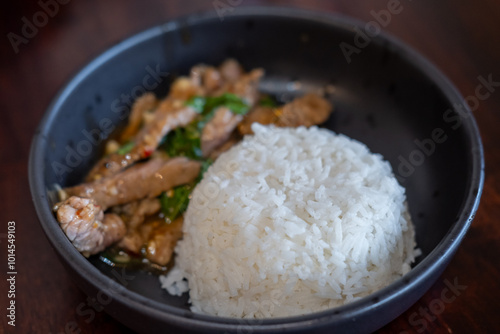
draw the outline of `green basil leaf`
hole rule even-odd
[[[183,128],[177,128],[170,132],[166,137],[162,146],[165,151],[170,157],[183,156],[193,159],[198,160],[202,158],[201,145],[201,133],[193,122],[191,124]]]
[[[225,103],[225,106],[229,109],[235,114],[241,115],[245,115],[249,110],[249,108],[246,104],[234,101],[229,101]]]
[[[161,209],[167,221],[170,222],[174,221],[176,218],[186,210],[189,202],[190,196],[193,186],[191,185],[182,185],[174,188],[169,192],[164,192],[160,197]]]
[[[213,116],[214,110],[219,107],[224,106],[231,110],[233,113],[243,115],[247,113],[250,107],[240,98],[234,94],[230,93],[225,93],[221,95],[214,97],[204,97],[196,96],[189,99],[185,104],[192,107],[199,113],[205,117],[205,118]]]
[[[201,114],[205,108],[206,103],[206,99],[204,97],[198,96],[194,96],[186,101],[186,105],[191,106],[196,112]]]

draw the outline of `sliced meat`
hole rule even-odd
[[[238,80],[244,73],[244,71],[240,64],[234,59],[227,59],[220,65],[219,70],[223,79],[228,82],[234,82]]]
[[[62,229],[78,251],[87,256],[98,253],[122,238],[126,232],[126,226],[117,214],[104,214],[102,208],[92,199],[71,196],[66,200],[57,204],[54,209]]]
[[[226,142],[229,138],[234,130],[243,119],[242,115],[235,114],[225,107],[219,107],[216,111],[213,118],[206,124],[202,131],[201,140],[201,147],[203,156],[208,157],[216,149]],[[229,73],[235,81],[228,83],[224,89],[236,95],[242,99],[252,108],[259,98],[258,85],[260,79],[264,73],[261,69],[256,69],[247,74],[240,75],[235,73]],[[235,66],[230,62],[226,65],[230,68]]]
[[[103,177],[115,174],[139,160],[149,157],[154,152],[165,135],[175,128],[186,125],[193,121],[197,114],[194,109],[186,105],[186,101],[190,98],[197,95],[204,96],[205,91],[196,78],[184,77],[180,77],[173,82],[169,94],[163,101],[159,103],[150,121],[137,133],[133,139],[134,145],[130,152],[123,154],[115,153],[104,157],[96,163],[87,176],[86,181],[93,181]]]
[[[218,95],[227,91],[235,94],[244,99],[249,105],[253,105],[258,98],[258,82],[263,73],[260,68],[242,76],[241,67],[234,61],[227,61],[221,65],[220,71],[212,67],[201,65],[194,68],[189,77],[181,77],[175,80],[166,99],[159,104],[154,113],[153,119],[136,134],[133,140],[135,144],[130,152],[124,154],[114,153],[102,158],[87,175],[86,181],[90,182],[100,178],[112,175],[140,160],[148,157],[154,152],[165,135],[175,128],[185,126],[194,120],[197,114],[194,109],[186,105],[186,101],[193,96],[204,96],[208,93]]]
[[[197,114],[195,110],[189,106],[185,106],[183,100],[171,100],[167,99],[160,104],[155,113],[154,119],[145,127],[139,132],[134,140],[135,144],[129,153],[124,154],[114,153],[105,157],[99,161],[89,173],[87,177],[87,181],[91,181],[115,174],[119,172],[123,169],[142,159],[149,157],[156,149],[163,137],[172,130],[180,126],[184,126],[193,121]]]
[[[118,242],[118,247],[125,250],[136,254],[140,254],[142,246],[144,245],[144,241],[142,237],[138,231],[134,230],[130,231],[128,231],[126,235]]]
[[[160,199],[156,198],[146,198],[119,206],[114,206],[111,211],[121,216],[126,225],[129,230],[135,229],[143,223],[146,217],[154,214],[160,211],[161,207]]]
[[[146,93],[138,98],[134,103],[132,107],[127,125],[121,134],[120,139],[121,142],[124,143],[132,139],[138,132],[143,122],[144,113],[153,111],[157,106],[159,101],[158,101],[153,93]]]
[[[156,221],[152,222],[147,222],[139,226],[135,229],[129,230],[125,236],[119,241],[118,246],[127,251],[137,254],[142,254],[142,249],[146,244],[150,235],[152,230],[160,223],[165,224],[164,221]]]
[[[182,236],[183,217],[181,216],[169,224],[163,222],[159,226],[152,230],[146,245],[146,258],[152,262],[165,266],[171,259],[176,243]]]
[[[148,218],[147,222],[127,234],[118,244],[118,246],[130,252],[138,254],[144,254],[147,259],[154,263],[164,266],[171,260],[176,243],[182,236],[182,229],[183,219],[182,216],[167,224],[163,218],[157,217],[152,217]]]
[[[215,94],[215,96],[221,95],[225,93],[231,93],[241,98],[251,107],[255,105],[259,98],[260,94],[258,88],[259,82],[263,75],[264,75],[264,71],[261,69],[255,69],[247,73],[242,75],[235,81],[229,81],[224,84]]]
[[[316,94],[311,93],[295,99],[291,102],[286,104],[282,107],[278,108],[262,107],[258,107],[248,114],[238,127],[239,132],[243,135],[252,133],[251,126],[254,122],[265,124],[274,124],[280,127],[293,127],[304,126],[308,127],[314,125],[320,124],[326,121],[332,112],[333,108],[330,102]]]
[[[197,114],[193,108],[186,106],[184,101],[180,100],[165,100],[160,104],[153,120],[150,124],[139,132],[135,141],[135,145],[130,154],[137,154],[144,158],[150,156],[151,154],[157,147],[165,135],[175,128],[185,126],[192,122]]]
[[[185,101],[194,96],[201,95],[201,96],[205,95],[204,87],[202,87],[198,77],[191,76],[189,77],[181,76],[175,80],[172,84],[168,95],[165,100],[181,100]]]
[[[131,202],[145,197],[152,198],[176,186],[188,183],[192,181],[198,176],[200,169],[200,163],[183,157],[179,157],[166,160],[159,158],[154,158],[143,163],[139,163],[117,174],[91,182],[64,189],[67,194],[71,196],[76,196],[94,199],[104,210],[112,206]]]
[[[271,107],[263,106],[257,106],[251,111],[247,114],[242,122],[238,124],[238,130],[240,134],[244,135],[253,133],[251,126],[254,123],[259,123],[264,125],[273,124],[277,123],[278,119],[278,114],[276,113],[277,109]]]
[[[141,248],[145,243],[145,239],[138,231],[142,226],[145,221],[146,217],[156,214],[160,210],[161,206],[160,202],[158,198],[146,198],[141,200],[129,203],[118,207],[114,207],[113,211],[120,215],[123,219],[127,227],[127,234],[122,238],[118,244],[118,246],[134,253],[139,253]]]
[[[194,80],[196,80],[197,84],[201,86],[205,89],[205,94],[208,95],[212,92],[218,89],[223,83],[223,79],[221,74],[218,69],[211,66],[203,65],[197,65],[192,68],[190,73],[190,77]]]
[[[243,116],[232,113],[227,107],[221,107],[216,110],[213,118],[206,124],[202,131],[201,138],[201,148],[203,156],[207,157],[217,148],[227,141],[238,124],[243,120]]]
[[[206,95],[219,95],[221,88],[229,86],[239,80],[245,73],[240,64],[235,59],[227,59],[217,68],[211,66],[203,65],[203,64],[194,66],[191,70],[190,77],[196,84],[203,87]]]
[[[214,161],[223,153],[227,151],[236,144],[241,141],[242,137],[237,131],[236,131],[231,134],[230,138],[221,145],[211,152],[208,157],[213,161]]]
[[[278,118],[277,126],[288,127],[296,127],[302,125],[307,127],[325,122],[332,112],[333,108],[330,102],[316,94],[307,94],[283,106],[282,111]]]
[[[126,226],[118,215],[111,213],[105,213],[104,216],[103,225],[104,239],[103,244],[105,248],[113,244],[122,239],[126,232]],[[100,250],[96,252],[100,252]]]
[[[220,87],[223,83],[223,79],[219,71],[216,69],[212,67],[208,67],[204,72],[203,79],[203,85],[205,88],[207,92],[207,94],[214,91]]]

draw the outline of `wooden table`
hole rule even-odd
[[[50,15],[40,14],[43,8],[37,1],[11,1],[1,9],[0,108],[3,117],[0,123],[0,204],[0,239],[2,278],[0,285],[0,321],[5,332],[13,332],[5,315],[7,305],[6,262],[8,221],[16,221],[16,263],[17,267],[16,296],[16,333],[126,333],[131,331],[98,309],[94,317],[82,316],[82,311],[90,309],[87,298],[72,282],[55,256],[40,227],[31,201],[27,176],[28,154],[33,133],[47,106],[58,90],[83,66],[107,48],[130,35],[179,15],[202,9],[214,10],[214,1],[185,1],[79,0],[58,0],[57,7],[53,5],[46,8]],[[381,329],[379,333],[500,333],[500,260],[500,223],[500,151],[498,147],[500,136],[500,88],[494,86],[495,91],[481,103],[475,113],[483,138],[486,160],[486,179],[481,205],[469,233],[446,271],[420,300],[393,322]],[[385,29],[412,46],[437,65],[455,84],[464,96],[474,94],[480,76],[492,75],[493,81],[500,81],[500,48],[498,43],[500,29],[500,2],[493,0],[470,1],[462,0],[401,0],[402,11],[392,16]],[[219,0],[225,3],[290,5],[346,14],[368,22],[375,19],[374,13],[387,9],[389,1],[314,0],[279,1]],[[464,288],[444,298],[442,294],[448,283],[454,281]],[[35,30],[23,29],[26,21],[40,25]],[[10,33],[16,33],[22,39],[15,39]],[[57,3],[52,0],[40,3]]]

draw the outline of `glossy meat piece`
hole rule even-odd
[[[143,238],[139,232],[135,230],[129,230],[126,234],[118,243],[118,247],[127,251],[137,254],[139,254],[143,245],[144,245],[144,241]]]
[[[143,117],[146,112],[151,112],[156,109],[159,101],[158,101],[153,93],[146,93],[139,97],[134,103],[131,110],[127,126],[123,131],[120,136],[120,142],[124,143],[132,139],[138,132],[143,122]]]
[[[217,148],[229,139],[233,131],[242,120],[244,116],[233,114],[227,107],[221,107],[216,110],[213,118],[205,126],[202,131],[201,138],[201,148],[203,156],[207,157]]]
[[[186,106],[182,100],[168,99],[160,103],[155,113],[153,120],[137,134],[134,140],[135,144],[131,151],[125,154],[114,153],[103,158],[96,164],[87,177],[87,181],[91,181],[95,180],[118,173],[123,169],[142,159],[149,157],[156,149],[163,137],[172,130],[180,126],[184,126],[193,121],[197,114],[193,108]]]
[[[263,106],[257,106],[251,111],[247,114],[242,122],[238,124],[238,130],[240,134],[245,135],[250,134],[254,134],[250,126],[254,123],[259,123],[265,125],[271,124],[275,124],[278,120],[278,114],[276,113],[277,109],[271,107]]]
[[[57,204],[54,208],[58,220],[62,229],[78,251],[87,256],[98,253],[122,238],[126,232],[126,226],[117,214],[104,214],[102,208],[92,199],[72,196],[66,200]]]
[[[158,198],[146,198],[141,200],[129,203],[118,207],[114,207],[113,211],[120,215],[123,219],[127,227],[127,233],[120,241],[118,245],[123,248],[134,253],[139,253],[141,248],[145,243],[145,239],[138,231],[142,226],[146,218],[147,217],[155,214],[160,210],[161,206],[160,202]]]
[[[191,70],[190,77],[199,85],[204,87],[206,95],[211,95],[225,84],[228,85],[237,81],[244,73],[244,71],[240,64],[234,59],[227,59],[217,68],[202,64],[194,66]]]
[[[277,108],[265,107],[257,107],[247,115],[238,127],[239,132],[244,135],[252,133],[251,126],[254,122],[265,124],[274,124],[280,127],[293,127],[304,126],[308,127],[314,125],[320,124],[326,121],[332,112],[333,108],[330,102],[316,94],[308,94],[295,99],[291,102],[286,104],[282,107]]]
[[[201,140],[201,147],[203,156],[208,157],[216,149],[226,142],[238,125],[243,119],[242,115],[235,114],[225,107],[219,107],[216,111],[213,118],[206,124],[202,131]],[[259,98],[258,85],[260,79],[264,73],[261,69],[256,69],[247,74],[239,75],[233,74],[234,81],[228,84],[223,88],[228,92],[233,93],[242,99],[252,108]],[[230,61],[227,66],[231,68],[234,67]]]
[[[160,211],[161,207],[160,199],[156,198],[145,198],[120,206],[116,206],[112,208],[112,212],[119,214],[123,219],[128,229],[134,229],[141,225],[144,221],[145,217],[152,215]]]
[[[212,92],[219,88],[223,83],[223,79],[219,70],[211,66],[203,65],[196,65],[191,70],[190,76],[193,80],[197,80],[197,84],[204,87],[205,91],[205,94],[209,95]]]
[[[239,142],[240,142],[242,138],[236,130],[235,132],[231,133],[229,139],[212,151],[207,157],[213,161],[215,161],[220,155],[228,150]]]
[[[112,206],[131,202],[144,198],[153,198],[170,189],[176,186],[188,183],[192,181],[198,176],[200,169],[200,163],[183,157],[179,157],[166,160],[159,158],[154,158],[143,163],[139,163],[117,174],[91,182],[64,189],[67,194],[71,196],[76,196],[94,199],[104,210]]]
[[[225,83],[214,95],[217,96],[221,95],[225,93],[231,93],[241,98],[251,107],[255,105],[259,98],[260,94],[258,88],[259,82],[264,74],[264,70],[257,68],[259,69],[254,69],[247,73],[240,76],[237,80]]]
[[[159,226],[152,230],[146,245],[146,258],[152,262],[156,263],[163,266],[167,264],[171,260],[176,243],[182,236],[182,231],[183,217],[181,216],[169,224],[165,223],[160,224]]]
[[[234,59],[229,58],[224,61],[219,67],[219,71],[223,79],[228,82],[234,82],[238,80],[244,73],[244,71],[240,64]]]
[[[118,242],[118,246],[126,251],[131,252],[137,254],[142,254],[142,247],[145,246],[149,236],[151,232],[155,225],[150,223],[145,223],[139,226],[135,229],[129,229],[124,237]]]
[[[227,59],[217,68],[202,64],[194,66],[190,72],[190,79],[198,85],[203,87],[206,95],[217,95],[219,90],[225,85],[228,86],[240,79],[245,73],[240,64],[235,59]]]
[[[278,117],[277,126],[286,127],[296,127],[302,125],[308,127],[314,125],[320,124],[326,121],[332,112],[333,108],[330,102],[316,94],[308,94],[294,100],[290,103],[284,105]]]

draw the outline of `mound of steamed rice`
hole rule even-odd
[[[184,220],[183,237],[176,247],[175,266],[167,276],[161,277],[162,286],[175,296],[188,291],[193,312],[229,317],[248,318],[280,317],[305,314],[341,305],[360,298],[384,287],[410,270],[410,265],[416,255],[414,231],[405,201],[405,192],[393,175],[389,164],[378,154],[371,153],[366,146],[345,136],[315,127],[309,128],[277,128],[253,124],[255,135],[245,137],[242,142],[218,158],[195,189]]]

